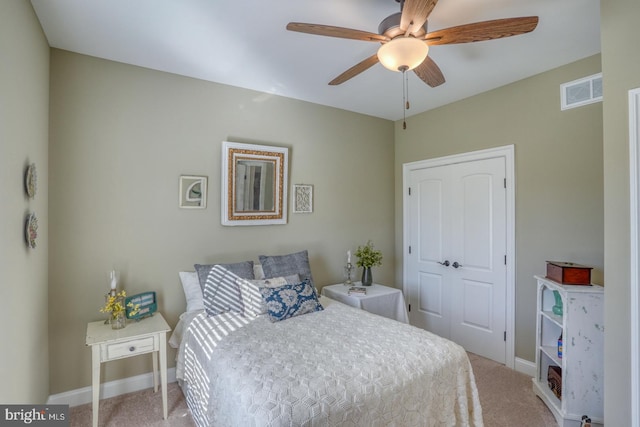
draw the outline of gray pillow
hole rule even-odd
[[[307,281],[314,289],[315,287],[312,277],[309,263],[307,249],[299,252],[286,255],[274,256],[259,255],[259,259],[264,272],[265,278],[286,277],[294,274],[298,274],[301,281]]]
[[[204,265],[196,264],[194,266],[198,274],[199,281],[203,291],[203,297],[205,309],[210,316],[232,311],[232,312],[243,313],[244,309],[239,286],[235,283],[238,278],[250,280],[254,280],[253,265],[253,261],[239,262],[241,263]]]

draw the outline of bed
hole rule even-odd
[[[482,426],[482,412],[472,370],[466,352],[457,344],[420,329],[348,306],[325,297],[319,297],[303,273],[288,279],[299,283],[276,284],[259,288],[264,298],[256,306],[265,313],[229,309],[229,304],[213,315],[206,302],[207,288],[203,290],[205,309],[192,305],[181,317],[169,344],[178,348],[176,374],[195,422],[199,426]],[[305,312],[274,320],[268,295],[296,295],[292,289],[297,289],[298,295],[310,294]],[[253,299],[238,285],[246,304]]]

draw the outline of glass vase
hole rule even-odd
[[[371,286],[372,284],[372,276],[371,267],[364,267],[363,270],[361,281],[363,286]]]
[[[115,313],[110,317],[110,322],[112,329],[121,329],[125,327],[126,325],[126,315],[124,311],[119,311],[121,312]]]

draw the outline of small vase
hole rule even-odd
[[[552,308],[552,312],[558,316],[562,316],[563,314],[563,304],[562,299],[558,291],[554,290],[553,293],[555,300],[555,304]]]
[[[371,286],[372,284],[372,276],[371,267],[364,267],[363,270],[361,281],[363,286]]]
[[[110,322],[112,329],[121,329],[125,327],[126,325],[126,316],[124,311],[122,311],[115,314],[110,317]]]

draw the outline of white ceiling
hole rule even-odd
[[[399,4],[394,0],[31,0],[49,43],[53,47],[148,68],[312,102],[392,120],[403,118],[402,77],[378,64],[339,86],[327,86],[328,81],[375,52],[379,44],[290,32],[285,29],[287,22],[294,21],[340,26],[377,33],[378,23],[387,16],[399,11]],[[439,0],[429,19],[429,31],[490,19],[537,15],[541,20],[533,33],[502,39],[468,44],[432,46],[429,54],[440,67],[447,83],[432,89],[411,73],[409,80],[409,116],[513,82],[600,52],[600,0]]]

